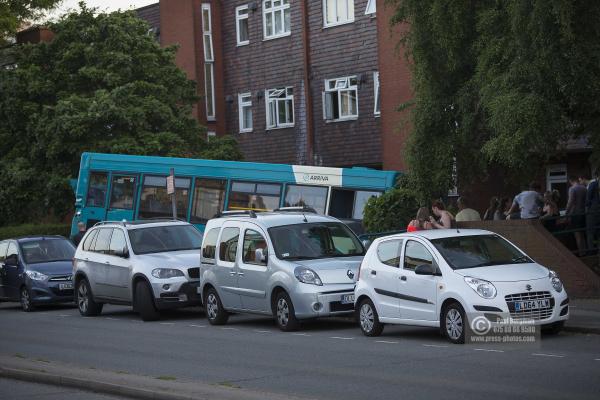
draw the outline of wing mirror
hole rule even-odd
[[[5,258],[4,264],[7,266],[17,266],[19,265],[18,256],[17,254],[12,254],[9,256]]]
[[[266,264],[267,262],[268,254],[266,249],[259,248],[255,250],[255,262],[258,264]]]
[[[415,269],[415,274],[420,275],[436,275],[436,271],[432,264],[423,264],[422,265],[418,265]]]
[[[129,256],[129,252],[127,247],[124,247],[124,248],[117,250],[115,250],[113,254],[118,257],[124,258],[128,258]]]

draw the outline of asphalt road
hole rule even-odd
[[[127,307],[107,306],[100,317],[82,318],[76,308],[64,307],[44,309],[33,313],[22,313],[16,304],[0,304],[0,354],[76,364],[82,367],[157,377],[190,380],[225,386],[313,398],[332,400],[422,398],[464,399],[482,395],[485,399],[528,398],[551,399],[558,398],[597,399],[600,387],[600,335],[563,334],[544,337],[536,345],[453,345],[441,338],[436,329],[388,326],[380,338],[365,338],[353,321],[341,319],[324,319],[305,324],[302,331],[295,333],[281,333],[270,319],[256,316],[232,316],[227,326],[215,327],[209,325],[200,309],[172,311],[159,322],[144,323]]]
[[[0,378],[0,399],[5,400],[62,400],[66,399],[73,400],[121,400],[121,398],[94,393],[68,388],[62,388],[55,386],[20,381]]]

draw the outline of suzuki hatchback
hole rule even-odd
[[[492,322],[502,318],[517,320],[531,320],[533,324],[559,331],[569,316],[568,297],[562,283],[556,273],[536,263],[510,242],[498,235],[489,231],[460,229],[462,230],[436,230],[394,235],[376,239],[370,247],[362,263],[355,291],[357,316],[363,333],[368,336],[377,336],[382,332],[384,324],[400,324],[421,326],[440,327],[442,332],[452,343],[464,343],[469,320],[481,317]]]

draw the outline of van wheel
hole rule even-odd
[[[296,318],[293,304],[288,294],[282,291],[277,294],[275,305],[274,316],[276,319],[277,324],[281,330],[286,332],[295,331],[300,328],[300,324],[298,319]]]
[[[360,304],[357,310],[358,318],[361,330],[365,336],[378,336],[382,333],[384,326],[379,320],[377,312],[371,300],[367,298],[360,302]]]
[[[20,301],[22,309],[25,312],[30,312],[35,310],[35,307],[32,302],[30,293],[28,289],[24,286],[21,288],[20,295]]]
[[[229,317],[229,315],[225,310],[223,306],[219,296],[217,292],[214,288],[209,288],[205,296],[204,302],[205,312],[208,320],[211,325],[222,325],[226,324]]]
[[[465,343],[466,330],[468,325],[468,322],[464,311],[461,305],[456,302],[454,302],[444,307],[441,317],[442,317],[441,322],[443,329],[443,333],[453,344],[461,344]]]
[[[91,290],[88,282],[86,279],[82,279],[77,283],[76,294],[76,299],[79,311],[82,316],[97,316],[102,312],[103,304],[95,302],[93,298]]]
[[[155,321],[160,318],[160,314],[155,306],[152,292],[148,284],[142,281],[138,281],[136,284],[134,307],[139,313],[143,321]]]

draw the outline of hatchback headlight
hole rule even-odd
[[[157,268],[153,270],[152,271],[152,276],[159,279],[166,279],[178,277],[182,277],[185,275],[184,274],[181,270],[177,269],[165,268]]]
[[[551,283],[553,287],[556,291],[560,293],[563,289],[563,285],[558,275],[555,271],[549,270],[549,274],[548,277],[551,281]]]
[[[312,270],[308,268],[302,267],[297,267],[294,271],[295,276],[300,282],[308,284],[312,284],[320,286],[323,284],[320,278],[317,273]]]
[[[31,271],[29,270],[25,272],[29,278],[33,280],[39,281],[43,281],[49,278],[48,277],[48,276],[39,272],[35,271]]]
[[[495,297],[497,293],[495,286],[491,282],[484,280],[480,279],[471,277],[465,277],[464,279],[467,284],[476,292],[482,297],[487,299],[491,299]]]

